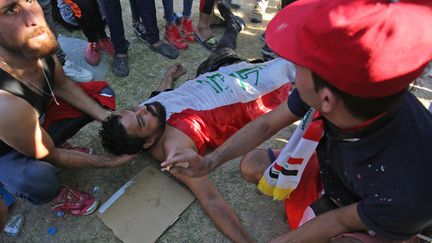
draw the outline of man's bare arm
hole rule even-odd
[[[305,242],[328,242],[332,239],[342,234],[352,232],[365,231],[367,228],[360,219],[357,212],[357,204],[350,204],[352,205],[330,211],[319,216],[307,222],[296,230],[288,232],[288,233],[270,242],[274,243]]]
[[[298,120],[299,118],[294,115],[289,109],[285,100],[277,108],[249,123],[232,136],[214,151],[203,158],[193,151],[189,149],[177,149],[171,153],[169,157],[162,164],[163,167],[172,166],[178,163],[185,162],[190,163],[189,168],[175,167],[173,169],[175,173],[180,173],[188,176],[199,177],[207,174],[223,163],[230,160],[247,153],[268,139],[280,130]]]
[[[185,183],[197,198],[204,210],[219,230],[233,242],[252,242],[239,220],[236,214],[223,198],[215,186],[211,182],[208,177],[192,178],[187,177],[180,174],[172,174]],[[172,151],[176,148],[188,148],[196,150],[195,144],[193,142],[189,137],[176,128],[170,127],[166,127],[168,128],[163,141],[164,155],[160,158],[163,159],[169,156],[170,151]]]
[[[56,95],[64,100],[69,104],[82,111],[98,121],[102,121],[109,116],[110,112],[88,96],[77,84],[70,80],[65,76],[63,71],[62,66],[58,60],[57,57],[53,56],[56,65],[55,72],[55,84],[53,88]]]
[[[234,211],[223,198],[222,196],[207,176],[198,178],[191,178],[177,174],[173,174],[186,184],[198,199],[203,209],[220,231],[233,242],[252,242],[252,240],[249,236],[244,228],[241,224],[237,216]]]
[[[6,92],[2,92],[0,99],[0,112],[2,116],[0,119],[0,139],[17,151],[24,155],[38,159],[43,159],[57,166],[72,168],[88,168],[113,167],[122,165],[133,158],[133,156],[120,156],[116,157],[92,155],[83,153],[56,148],[50,136],[40,125],[38,119],[38,115],[34,108],[30,106],[27,102],[17,97]]]

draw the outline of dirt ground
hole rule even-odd
[[[210,53],[197,44],[191,44],[189,50],[183,51],[177,60],[171,60],[154,53],[138,39],[134,36],[130,29],[131,23],[129,4],[127,0],[122,0],[123,14],[126,37],[132,44],[129,53],[130,75],[125,78],[117,78],[110,72],[111,58],[103,58],[103,65],[108,69],[106,79],[115,91],[117,96],[118,109],[138,104],[147,97],[157,86],[168,66],[178,62],[186,66],[188,72],[175,84],[177,85],[194,76],[196,68]],[[265,242],[288,231],[282,203],[273,201],[258,192],[255,185],[245,182],[238,173],[238,160],[234,160],[222,166],[209,176],[220,190],[224,198],[235,210],[246,229],[256,242]],[[68,216],[60,218],[50,211],[50,205],[36,206],[19,199],[11,208],[10,215],[23,214],[25,221],[20,237],[10,237],[0,234],[0,242],[120,242],[113,232],[98,219],[95,214],[83,217]],[[59,174],[64,184],[74,185],[78,184],[79,188],[88,191],[98,185],[101,189],[101,198],[103,202],[122,185],[146,166],[153,166],[159,168],[158,163],[149,156],[142,155],[126,166],[114,169],[60,170]],[[227,238],[218,231],[203,211],[196,200],[180,217],[179,220],[160,237],[158,242],[230,242]],[[248,27],[238,36],[238,54],[249,59],[261,57],[260,50],[263,44],[258,37],[264,30],[267,23],[277,11],[276,1],[271,2],[262,24],[252,24],[248,21]],[[96,153],[104,153],[98,137],[99,124],[93,123],[85,127],[71,142],[78,145],[89,145],[93,147]],[[295,127],[291,126],[281,132],[265,143],[261,147],[282,147]],[[247,20],[254,4],[253,0],[241,0],[241,10],[235,13]],[[422,89],[415,89],[416,95],[427,105],[431,102],[432,95],[429,91]],[[157,1],[157,7],[160,33],[162,39],[164,27],[162,1]],[[194,1],[192,18],[197,23],[199,1]],[[59,29],[64,36],[83,38],[80,32],[69,33],[63,30]],[[421,81],[424,86],[432,88],[431,78],[425,77]],[[55,235],[48,235],[48,228],[52,226],[56,227],[58,231]],[[181,11],[182,1],[176,1],[176,10]],[[220,37],[223,29],[214,29],[216,37]]]

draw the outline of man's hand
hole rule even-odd
[[[170,152],[167,158],[161,165],[164,168],[172,173],[176,173],[188,176],[189,177],[201,177],[207,174],[213,170],[211,165],[211,161],[206,157],[201,157],[197,152],[192,149],[188,148],[187,149],[179,148],[180,149],[175,149]]]

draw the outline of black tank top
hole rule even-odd
[[[8,92],[23,99],[28,102],[31,106],[35,108],[39,115],[39,119],[43,115],[48,104],[51,101],[52,97],[46,94],[41,95],[34,92],[23,83],[13,77],[13,76],[1,69],[0,70],[0,89]],[[55,69],[55,63],[52,57],[47,57],[42,60],[46,76],[52,88],[55,81],[54,79]],[[13,150],[12,148],[2,141],[0,139],[0,156],[4,154]],[[51,92],[48,87],[47,83],[45,81],[43,88],[44,91],[49,94]]]

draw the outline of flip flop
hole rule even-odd
[[[227,25],[224,19],[220,18],[221,17],[215,16],[221,21],[218,23],[214,23],[209,25],[210,28],[212,28],[225,27]]]
[[[203,40],[198,36],[196,32],[194,32],[195,40],[200,44],[207,49],[211,51],[213,51],[215,47],[217,44],[217,40],[212,36],[209,38],[205,40]]]

